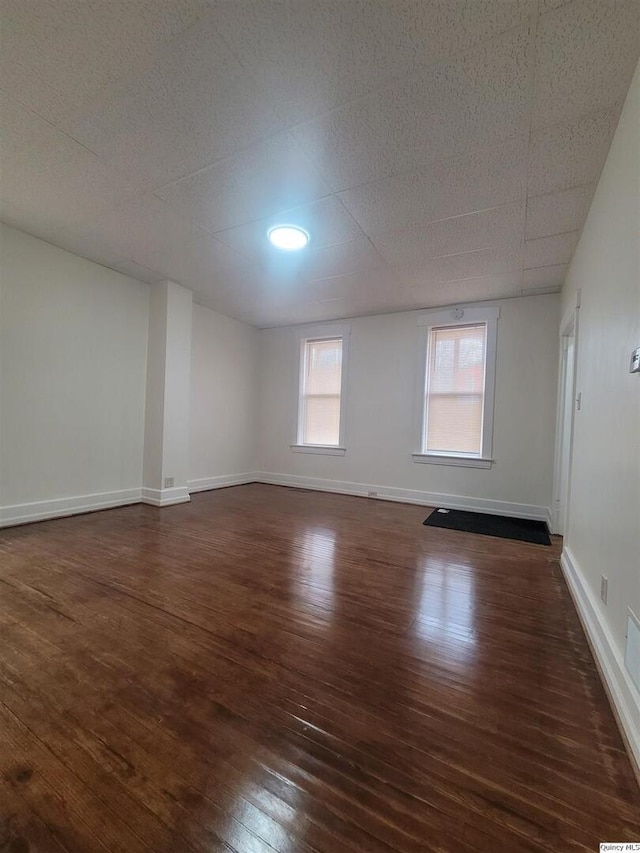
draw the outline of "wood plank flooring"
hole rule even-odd
[[[190,504],[160,510],[142,505],[0,531],[0,849],[3,853],[183,851],[254,853],[477,851],[496,853],[595,851],[599,841],[640,841],[640,793],[558,565],[558,542],[550,548],[424,527],[425,508],[255,484],[196,495]]]

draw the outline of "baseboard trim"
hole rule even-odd
[[[553,515],[552,511],[550,507],[545,508],[546,515],[545,519],[549,533],[554,535],[556,532],[556,525],[554,524]]]
[[[164,489],[154,489],[143,487],[141,491],[141,499],[142,503],[161,507],[174,505],[184,503],[190,501],[189,489],[185,486],[183,487],[176,487]]]
[[[97,493],[0,507],[0,528],[14,526],[139,503],[161,507],[190,502],[190,493],[229,486],[256,482],[255,472],[194,480],[189,482],[187,487],[177,487],[163,490],[146,488],[139,488],[101,493]]]
[[[256,472],[254,481],[268,484],[288,486],[297,488],[368,497],[370,492],[377,492],[377,499],[429,506],[441,506],[453,509],[459,509],[547,521],[549,512],[547,507],[456,495],[441,494],[379,485],[330,480],[293,475],[264,472]]]
[[[245,474],[215,476],[215,477],[200,478],[188,481],[188,489],[190,493],[194,493],[232,486],[241,485],[256,482],[256,472],[243,473]]]
[[[0,507],[0,528],[142,502],[154,506],[168,506],[188,502],[191,493],[257,482],[297,488],[368,497],[370,492],[377,492],[377,499],[429,506],[439,506],[549,521],[549,511],[546,507],[462,496],[434,493],[369,484],[330,480],[267,472],[248,472],[244,473],[196,479],[189,481],[187,486],[161,490],[157,489],[142,488],[94,494]]]
[[[0,507],[0,528],[30,523],[50,519],[106,509],[141,502],[141,488],[132,489],[70,497]]]
[[[561,567],[590,646],[624,741],[630,756],[637,778],[640,785],[640,694],[636,689],[608,628],[601,616],[597,602],[581,571],[575,558],[569,548],[564,548],[561,557]]]

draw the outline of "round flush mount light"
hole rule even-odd
[[[268,238],[273,245],[278,248],[287,251],[295,251],[304,248],[308,243],[310,238],[308,233],[302,227],[291,225],[279,225],[271,228],[268,232]]]

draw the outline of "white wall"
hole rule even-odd
[[[637,757],[640,765],[640,697],[627,681],[622,664],[629,606],[640,618],[640,374],[629,374],[630,353],[640,341],[640,82],[640,67],[636,72],[563,292],[563,315],[575,305],[577,290],[581,291],[577,353],[577,389],[582,395],[582,410],[575,413],[573,456],[568,526],[565,541],[565,566],[591,628],[593,642],[602,644],[603,665],[616,675],[622,700],[626,701]],[[609,577],[608,605],[604,606],[599,597],[601,573]]]
[[[108,493],[117,502],[132,489],[140,489],[142,474],[149,287],[6,226],[0,226],[0,397],[0,492],[1,520],[44,511],[48,502],[63,499],[78,499],[81,505],[85,496]],[[30,508],[18,508],[25,504],[37,504]]]
[[[554,295],[500,301],[493,470],[484,470],[417,464],[412,461],[418,333],[416,311],[350,320],[352,328],[347,417],[347,452],[344,458],[292,454],[297,375],[297,349],[294,328],[259,331],[197,305],[193,305],[189,421],[189,487],[195,490],[250,479],[256,470],[292,481],[365,491],[372,485],[392,496],[429,502],[443,495],[489,510],[543,515],[550,502],[557,349],[558,301]],[[149,287],[12,229],[3,227],[0,450],[1,503],[6,507],[34,503],[32,508],[4,509],[4,519],[85,507],[83,496],[104,495],[100,502],[139,499],[143,469]]]
[[[418,370],[418,340],[417,311],[352,319],[347,399],[346,453],[344,457],[293,453],[289,445],[293,443],[298,369],[295,327],[261,331],[260,426],[257,455],[260,469],[275,480],[310,485],[316,480],[339,482],[345,490],[362,492],[362,484],[379,486],[379,494],[429,502],[434,494],[470,499],[447,502],[451,505],[464,505],[544,516],[551,503],[557,372],[559,306],[558,294],[497,301],[502,313],[498,325],[496,391],[493,452],[495,463],[491,470],[413,463],[411,453],[415,448],[416,374]]]
[[[192,339],[190,425],[190,489],[206,488],[251,479],[248,475],[255,470],[255,441],[258,429],[256,394],[257,390],[258,332],[255,328],[194,304],[193,308]]]
[[[174,493],[164,499],[163,477],[174,476],[176,491],[184,484],[194,490],[250,480],[256,465],[258,330],[190,302],[192,293],[170,282],[152,286],[138,282],[11,228],[0,225],[0,525],[142,500],[157,503],[176,501]]]
[[[189,447],[191,340],[193,306],[191,290],[166,279],[154,285],[151,291],[149,320],[145,423],[145,435],[142,498],[146,502],[161,506],[189,501]]]
[[[148,334],[144,448],[143,461],[143,483],[157,490],[162,490],[164,423],[166,360],[167,315],[167,306],[168,292],[165,288],[155,288],[150,294]]]

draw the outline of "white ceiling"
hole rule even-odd
[[[192,289],[198,302],[261,327],[517,295],[559,288],[578,238],[640,51],[640,3],[636,0],[203,0],[0,0],[1,217],[4,221],[97,262],[151,283],[168,277]],[[298,223],[311,232],[310,246],[295,255],[280,254],[265,241],[268,227],[279,222]]]

